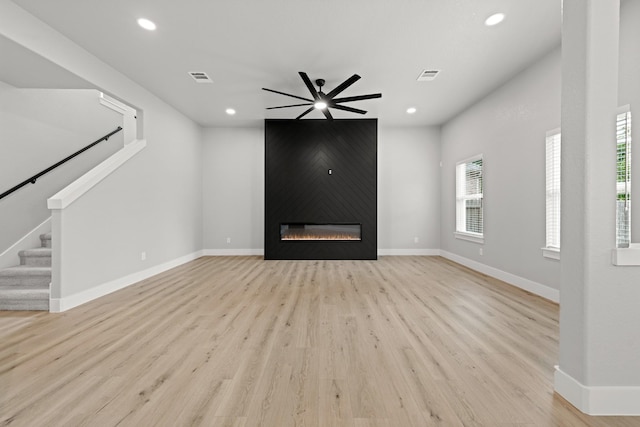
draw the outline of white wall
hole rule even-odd
[[[203,203],[203,226],[204,248],[215,253],[260,254],[264,251],[264,128],[209,128],[205,130],[202,155]],[[228,238],[232,239],[230,243],[226,243]]]
[[[560,266],[558,261],[543,258],[541,249],[545,244],[545,132],[560,127],[560,88],[561,61],[559,48],[542,58],[506,84],[443,126],[442,131],[442,147],[441,248],[447,252],[553,289],[560,289]],[[484,176],[484,244],[482,245],[454,238],[455,224],[455,164],[477,154],[483,154]],[[481,247],[484,255],[478,254]]]
[[[61,252],[54,256],[54,263],[59,263],[61,281],[57,282],[55,273],[52,288],[52,296],[61,306],[65,306],[64,299],[82,294],[124,277],[129,277],[198,253],[202,247],[202,169],[201,165],[202,133],[199,126],[148,91],[98,59],[11,2],[0,0],[0,34],[55,63],[94,85],[100,90],[136,108],[139,120],[144,116],[144,125],[138,128],[147,141],[147,147],[126,164],[95,187],[92,191],[63,211],[60,217],[61,237]],[[141,262],[140,251],[147,251],[147,259]]]
[[[435,254],[440,247],[440,131],[438,127],[404,127],[400,128],[388,127],[380,127],[378,142],[378,246],[380,254]]]
[[[431,253],[439,248],[439,130],[435,128],[380,128],[378,140],[378,246],[382,253]],[[264,128],[210,128],[205,130],[202,161],[203,165],[203,187],[204,247],[209,253],[236,254],[262,253],[264,246]],[[418,243],[414,243],[414,237],[418,237]],[[229,236],[231,243],[226,243]]]
[[[201,131],[193,123],[159,103],[145,110],[147,147],[86,194],[62,211],[62,230],[60,259],[61,287],[59,295],[52,287],[52,297],[64,299],[102,285],[200,251],[202,247],[202,224],[200,146]],[[143,251],[147,259],[140,259]]]
[[[556,289],[560,288],[560,267],[558,262],[542,258],[540,248],[545,244],[544,202],[544,131],[560,128],[560,108],[561,60],[559,49],[544,57],[510,81],[442,127],[442,224],[441,245],[442,249],[456,255]],[[481,246],[454,238],[455,220],[455,163],[478,153],[484,153],[485,171],[485,244]],[[619,90],[619,105],[631,104],[632,116],[640,115],[640,51],[637,47],[637,41],[640,37],[640,2],[627,1],[621,4]],[[640,156],[633,156],[632,177],[632,200],[640,200]],[[635,203],[632,207],[632,240],[640,243],[640,209]],[[632,127],[632,141],[640,141],[640,125]],[[484,256],[479,255],[479,247],[483,248]],[[512,159],[521,159],[520,164]]]
[[[123,115],[99,104],[99,91],[88,90],[20,89],[0,82],[0,193],[5,191],[47,168],[108,133],[123,125]],[[45,200],[109,156],[123,147],[123,133],[121,132],[40,178],[34,186],[30,184],[0,200],[0,254],[51,215]],[[19,258],[8,261],[18,264]]]

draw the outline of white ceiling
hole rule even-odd
[[[295,99],[262,91],[264,87],[305,97],[310,96],[297,71],[305,71],[312,80],[326,79],[325,93],[356,72],[363,78],[340,94],[346,96],[382,92],[383,98],[344,104],[370,111],[365,116],[335,111],[334,118],[376,118],[388,125],[429,125],[443,123],[490,92],[503,82],[560,44],[561,0],[181,0],[55,0],[13,0],[20,6],[204,126],[231,126],[257,124],[266,118],[295,118],[305,107],[266,111],[265,107],[297,103]],[[495,12],[505,12],[506,20],[494,28],[484,26],[484,19]],[[214,80],[213,84],[198,84],[188,75],[188,71],[204,71]],[[416,82],[423,69],[443,70],[433,82]],[[159,27],[154,33],[142,30],[135,22],[140,17],[151,19]],[[236,109],[236,116],[228,116],[224,110],[229,107]],[[323,118],[322,113],[314,111],[307,118]],[[409,116],[405,111],[412,105],[418,112]]]

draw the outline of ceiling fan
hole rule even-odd
[[[300,119],[315,109],[321,110],[327,119],[333,119],[329,109],[331,108],[361,114],[366,114],[366,110],[357,109],[340,104],[347,102],[378,98],[381,98],[382,94],[380,93],[347,97],[336,98],[335,96],[339,94],[361,78],[359,75],[355,74],[340,84],[328,93],[323,93],[322,88],[325,83],[325,79],[320,79],[314,80],[319,89],[316,90],[307,74],[303,72],[298,72],[311,94],[313,99],[306,98],[266,88],[262,88],[263,90],[287,96],[305,101],[305,103],[296,104],[274,107],[268,107],[267,110],[303,106],[311,106],[295,119]]]

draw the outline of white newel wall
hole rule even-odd
[[[98,91],[86,89],[19,89],[0,82],[0,137],[2,148],[0,158],[0,194],[63,159],[120,126],[124,128],[124,116],[101,105]],[[125,139],[122,131],[38,179],[35,185],[28,184],[0,201],[0,268],[16,265],[20,260],[11,252],[3,253],[50,217],[46,202],[47,198],[59,191],[106,158],[123,147]]]
[[[559,363],[556,369],[554,385],[556,391],[579,409],[591,415],[640,415],[640,373],[638,362],[640,358],[640,312],[637,306],[640,299],[640,271],[637,266],[617,267],[612,264],[611,252],[616,243],[616,223],[614,201],[616,197],[616,150],[614,133],[616,113],[618,108],[618,72],[620,4],[617,0],[600,1],[564,0],[563,29],[562,98],[562,187],[572,189],[562,194],[562,235],[560,327]]]

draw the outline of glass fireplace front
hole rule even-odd
[[[288,241],[361,241],[361,224],[357,223],[322,224],[316,223],[286,223],[280,225],[280,239]]]

